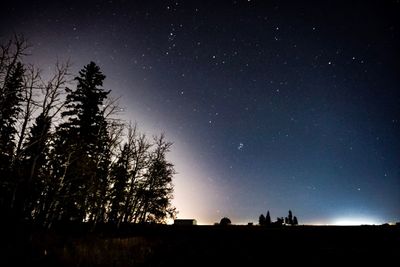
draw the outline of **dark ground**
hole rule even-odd
[[[15,266],[19,264],[23,266],[216,266],[248,266],[252,265],[265,266],[277,264],[283,266],[326,265],[349,266],[371,265],[382,266],[386,263],[396,267],[400,253],[400,226],[302,226],[273,228],[257,226],[184,226],[162,225],[124,225],[117,230],[110,226],[101,226],[91,232],[89,226],[81,224],[55,227],[51,230],[45,230],[29,226],[14,226],[10,231],[3,230],[1,266]]]

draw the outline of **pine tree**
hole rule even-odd
[[[268,225],[266,226],[271,225],[271,219],[269,211],[268,210],[265,218],[265,224]]]
[[[15,125],[17,121],[19,113],[21,112],[21,102],[23,101],[22,94],[24,69],[22,63],[17,63],[16,65],[12,70],[9,78],[4,82],[4,86],[0,92],[0,165],[0,171],[7,169],[12,163],[15,145],[14,140],[16,132]]]
[[[298,225],[298,220],[296,216],[294,216],[293,219],[293,225]]]
[[[289,210],[287,220],[287,224],[292,225],[293,223],[293,218],[291,210]]]
[[[16,198],[19,202],[22,215],[25,219],[38,216],[38,214],[43,213],[43,198],[46,198],[47,193],[49,174],[47,166],[47,160],[49,148],[48,145],[51,123],[51,118],[41,113],[36,119],[34,124],[30,130],[30,133],[24,145],[25,148],[22,154],[18,165],[19,173],[19,177],[21,177],[21,183],[19,186]]]
[[[259,225],[264,226],[266,224],[266,220],[264,215],[262,213],[259,217]]]
[[[126,189],[128,185],[129,178],[129,172],[131,161],[130,155],[130,148],[128,142],[122,149],[117,162],[112,166],[111,171],[111,181],[113,184],[111,191],[111,204],[109,216],[108,221],[119,224],[122,221],[121,218],[123,216],[124,206],[125,205],[127,196]]]
[[[67,88],[66,109],[61,115],[65,122],[60,125],[57,130],[57,136],[54,144],[53,161],[54,174],[60,179],[60,187],[58,191],[57,209],[54,214],[61,214],[62,220],[73,220],[82,221],[86,219],[95,222],[104,218],[105,207],[104,194],[108,184],[108,176],[109,152],[107,128],[107,123],[100,108],[110,92],[100,88],[103,84],[104,76],[97,65],[92,62],[81,70],[75,79],[78,83],[75,92]]]
[[[18,181],[13,169],[16,130],[15,125],[17,121],[19,113],[21,112],[21,104],[23,100],[22,95],[23,86],[24,66],[19,62],[14,65],[10,66],[10,72],[4,79],[2,88],[0,88],[0,180],[0,211],[5,216],[10,212],[14,203],[16,187],[19,181]]]

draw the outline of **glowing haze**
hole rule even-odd
[[[122,96],[121,104],[125,109],[124,118],[138,122],[140,128],[150,136],[162,132],[175,144],[170,155],[178,173],[175,178],[175,204],[179,211],[178,218],[195,218],[201,224],[215,223],[226,215],[235,223],[257,222],[259,215],[269,210],[273,219],[285,216],[290,208],[302,224],[371,224],[400,221],[400,152],[399,30],[398,25],[399,3],[394,1],[378,2],[304,4],[300,1],[231,1],[127,1],[6,1],[2,6],[0,37],[3,42],[15,32],[24,34],[32,44],[29,61],[47,70],[58,60],[71,59],[74,73],[91,60],[98,62],[107,77],[105,87],[112,89],[114,96]]]

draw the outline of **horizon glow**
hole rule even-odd
[[[344,226],[348,226],[367,225],[378,225],[382,224],[382,222],[374,218],[364,217],[342,217],[335,219],[332,224],[333,225]]]

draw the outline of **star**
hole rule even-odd
[[[239,143],[238,147],[237,148],[239,151],[243,149],[244,145],[243,143]]]

